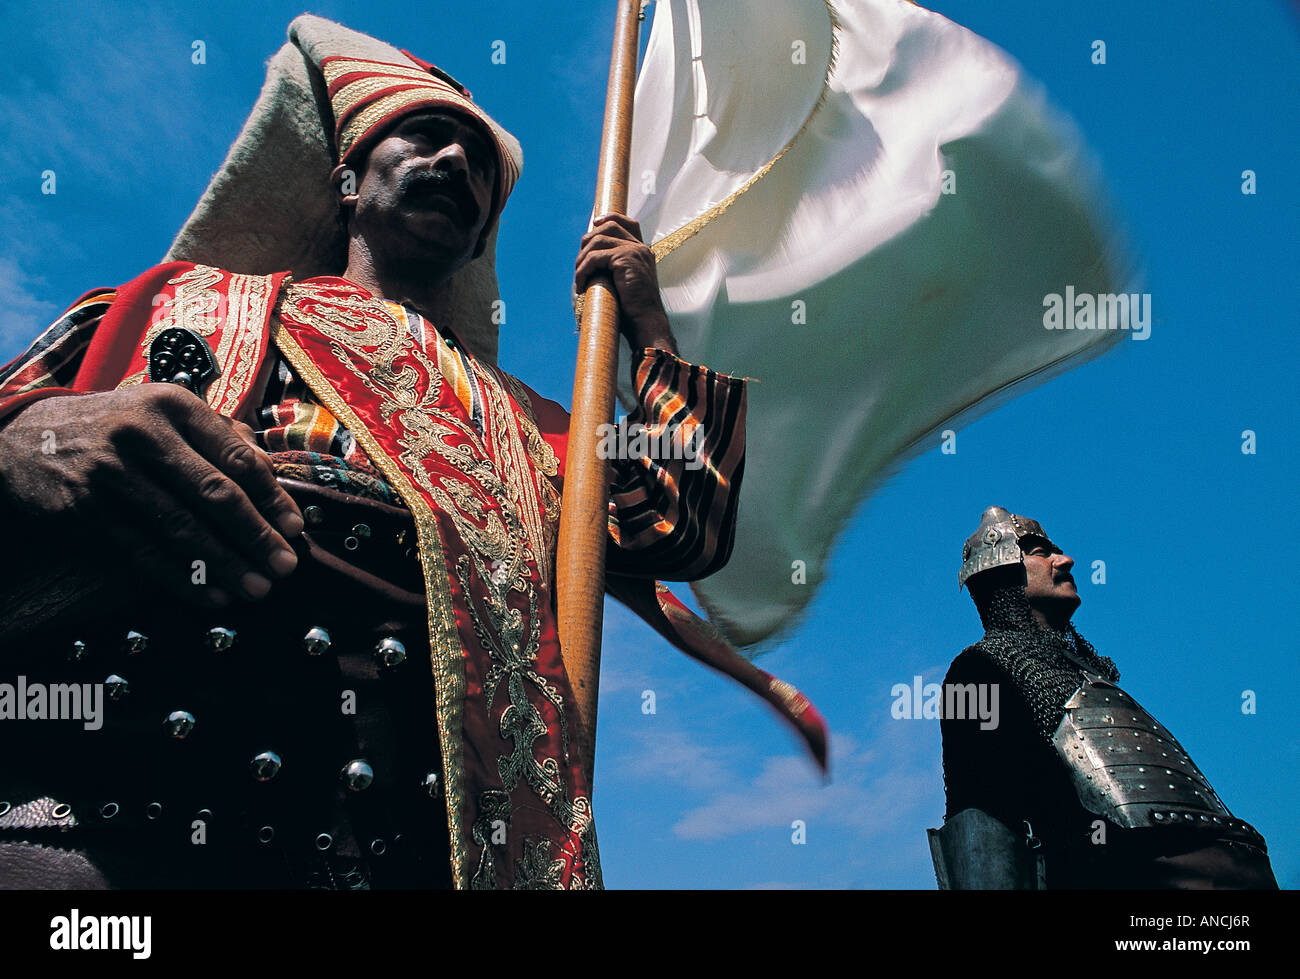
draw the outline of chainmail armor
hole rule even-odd
[[[1097,810],[1084,801],[1077,776],[1093,777],[1058,750],[1055,737],[1067,713],[1066,708],[1089,674],[1114,684],[1120,672],[1069,624],[1060,632],[1042,628],[1035,620],[1026,593],[1024,564],[1008,563],[982,569],[964,579],[980,615],[986,634],[954,661],[945,683],[995,683],[1016,692],[1006,697],[999,721],[988,731],[964,718],[944,718],[943,761],[946,800],[945,833],[951,820],[969,810],[980,810],[1016,835],[1046,859],[1046,887],[1070,889],[1129,887],[1150,890],[1199,887],[1276,889],[1264,841],[1255,830],[1226,812],[1182,805],[1165,810],[1184,809],[1187,823],[1199,812],[1195,829],[1170,823],[1157,833],[1155,822],[1131,824],[1124,814],[1139,811],[1131,805],[1107,816],[1114,831],[1107,846],[1091,846]],[[1204,792],[1214,793],[1184,752],[1179,759]],[[1121,789],[1128,788],[1121,771],[1112,782]],[[1159,733],[1178,751],[1177,743],[1162,729]]]
[[[1064,705],[1083,682],[1083,666],[1111,682],[1118,682],[1119,674],[1111,658],[1099,656],[1094,647],[1070,625],[1064,633],[1042,628],[1033,620],[1023,581],[1000,584],[987,591],[971,589],[986,631],[983,638],[968,649],[976,651],[1006,672],[1028,706],[1039,734],[1049,745],[1064,715]]]

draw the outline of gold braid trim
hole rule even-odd
[[[380,74],[393,78],[403,78],[427,84],[433,81],[444,87],[451,87],[440,79],[414,64],[406,64],[337,58],[329,58],[320,68],[330,86],[344,75],[352,73],[364,73],[371,76]]]
[[[832,0],[824,0],[831,34],[831,50],[818,99],[799,128],[778,153],[743,185],[723,200],[684,225],[654,242],[650,247],[656,263],[661,262],[676,249],[722,215],[741,196],[754,186],[790,149],[805,131],[827,100],[830,78],[838,61],[840,22]],[[573,297],[575,321],[580,324],[585,303],[585,292]]]
[[[222,333],[219,363],[223,372],[217,379],[207,397],[211,406],[221,414],[231,416],[249,390],[265,339],[264,329],[270,305],[275,297],[271,286],[275,276],[232,274],[227,286],[228,314]]]
[[[462,831],[463,818],[468,811],[463,789],[463,711],[467,692],[462,649],[448,582],[448,571],[436,518],[431,508],[406,475],[381,446],[300,345],[280,323],[277,316],[272,325],[272,341],[317,398],[356,439],[370,460],[402,498],[414,516],[425,583],[431,663],[435,679],[435,705],[443,764],[453,883],[458,890],[468,888],[468,853]]]
[[[777,154],[744,184],[726,198],[686,224],[658,240],[651,246],[656,262],[661,261],[669,254],[723,214],[736,200],[754,186],[790,149],[805,131],[827,100],[830,80],[838,59],[840,22],[832,0],[824,0],[831,34],[831,49],[819,96],[801,126]]]

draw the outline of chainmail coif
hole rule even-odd
[[[984,637],[968,649],[985,657],[1008,674],[1030,709],[1036,730],[1049,744],[1064,715],[1064,705],[1084,681],[1080,662],[1090,671],[1112,682],[1118,681],[1119,673],[1111,658],[1099,656],[1094,647],[1069,624],[1065,633],[1041,628],[1033,619],[1024,582],[1023,569],[1017,566],[987,571],[971,579],[968,585],[986,631]]]

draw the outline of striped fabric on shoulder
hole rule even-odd
[[[609,522],[610,535],[616,547],[608,557],[610,572],[669,580],[697,580],[722,568],[732,551],[738,493],[744,466],[746,382],[683,361],[664,350],[648,347],[636,371],[638,406],[622,424],[618,436],[628,440],[614,455]]]
[[[116,297],[114,289],[101,289],[88,294],[79,300],[36,339],[28,349],[0,370],[0,400],[47,387],[69,387],[75,378],[82,359],[98,324]]]

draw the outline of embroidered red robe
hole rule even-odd
[[[255,276],[174,262],[149,271],[113,294],[90,293],[0,377],[0,419],[36,397],[125,386],[144,380],[148,344],[162,329],[182,325],[210,342],[222,371],[204,393],[213,409],[232,417],[252,417],[277,349],[324,407],[344,426],[414,515],[426,588],[428,629],[447,805],[453,879],[458,887],[599,887],[600,875],[589,787],[578,760],[571,690],[560,653],[554,617],[554,556],[567,421],[559,406],[535,397],[518,379],[471,357],[466,362],[475,397],[467,399],[410,331],[388,303],[337,277],[292,283],[285,274]],[[702,502],[682,499],[669,469],[647,460],[653,477],[616,488],[610,514],[613,541],[644,546],[643,568],[635,551],[616,550],[610,569],[647,578],[611,578],[611,589],[680,647],[758,691],[790,720],[824,760],[825,725],[803,695],[743,661],[648,576],[696,577],[727,556],[731,529],[700,520],[690,542],[657,546],[663,527],[681,519],[680,508]],[[698,455],[726,482],[743,460],[744,383],[680,362],[665,352],[648,352],[637,375],[651,432],[673,425],[704,429]],[[60,383],[75,361],[75,380]]]

